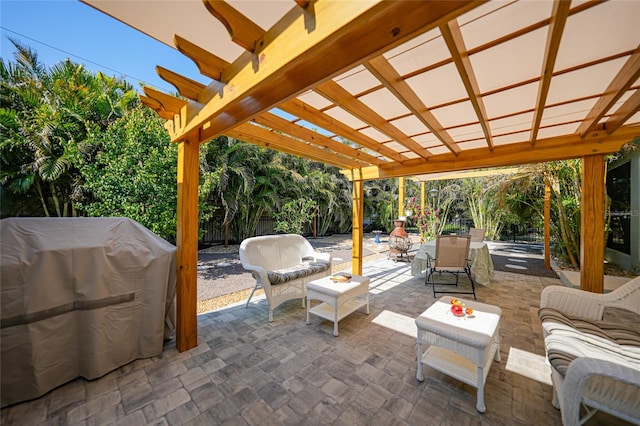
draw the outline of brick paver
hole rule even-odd
[[[161,356],[131,363],[95,381],[76,380],[36,400],[4,408],[1,413],[1,425],[76,424],[159,424],[180,425],[243,424],[252,425],[299,424],[340,424],[457,425],[462,424],[561,425],[560,414],[551,404],[552,387],[506,369],[511,347],[544,356],[541,326],[536,315],[540,292],[546,285],[561,284],[558,280],[497,271],[490,287],[477,286],[478,301],[500,306],[503,312],[501,327],[501,362],[492,365],[485,389],[487,412],[483,414],[476,412],[476,389],[426,367],[424,383],[416,380],[416,337],[374,321],[385,311],[409,323],[435,301],[423,278],[410,277],[410,264],[380,260],[365,264],[364,274],[371,277],[371,314],[357,311],[340,322],[340,337],[332,336],[332,322],[319,320],[305,325],[305,312],[296,300],[279,307],[273,323],[267,321],[268,310],[265,300],[254,301],[247,309],[241,304],[198,316],[200,346],[180,354],[171,341]]]

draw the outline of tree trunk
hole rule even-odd
[[[50,216],[43,193],[42,194],[42,189],[38,179],[36,177],[36,187],[42,206],[46,217],[50,217]]]
[[[579,264],[575,256],[575,246],[572,245],[572,238],[569,237],[570,234],[566,212],[562,203],[562,197],[560,191],[559,183],[556,176],[551,173],[548,178],[555,197],[559,215],[559,223],[562,239],[568,256],[572,266],[578,268]]]
[[[52,198],[56,212],[56,213],[58,217],[62,217],[62,213],[60,209],[60,203],[58,198],[55,192],[55,188],[53,184],[53,182],[49,182]]]

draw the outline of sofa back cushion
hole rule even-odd
[[[624,324],[634,328],[640,334],[640,314],[631,310],[614,306],[605,306],[603,313],[603,321],[611,323]]]
[[[282,234],[247,238],[241,244],[239,252],[241,262],[245,265],[255,265],[260,266],[270,271],[286,269],[291,268],[302,263],[302,258],[313,254],[314,250],[310,243],[301,235],[293,234]]]

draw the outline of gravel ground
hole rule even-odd
[[[202,313],[238,302],[246,300],[255,284],[253,276],[242,268],[238,255],[239,245],[232,245],[225,247],[219,244],[199,251],[198,258],[198,313]],[[532,275],[547,276],[557,278],[556,272],[544,270],[542,252],[539,244],[519,245],[489,242],[495,269],[513,271],[503,268],[503,263],[507,262],[509,253],[515,253],[526,254],[528,261],[528,273]],[[339,234],[327,237],[309,238],[309,241],[316,250],[323,252],[332,252],[332,272],[348,269],[351,265],[352,247],[351,234]],[[381,236],[380,243],[375,243],[375,236],[371,234],[365,234],[364,241],[364,261],[370,261],[382,257],[388,256],[388,236]],[[606,275],[623,276],[636,276],[612,265],[608,264],[605,271]],[[419,247],[418,237],[412,236],[414,244],[409,254],[416,251]],[[559,264],[560,268],[572,270],[571,266]],[[255,296],[262,295],[262,290],[257,290]]]

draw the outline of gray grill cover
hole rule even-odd
[[[136,359],[156,356],[162,353],[164,340],[172,337],[175,325],[176,248],[138,223],[126,218],[11,218],[0,220],[1,384],[1,407],[41,396],[56,387],[79,377],[94,379]]]

